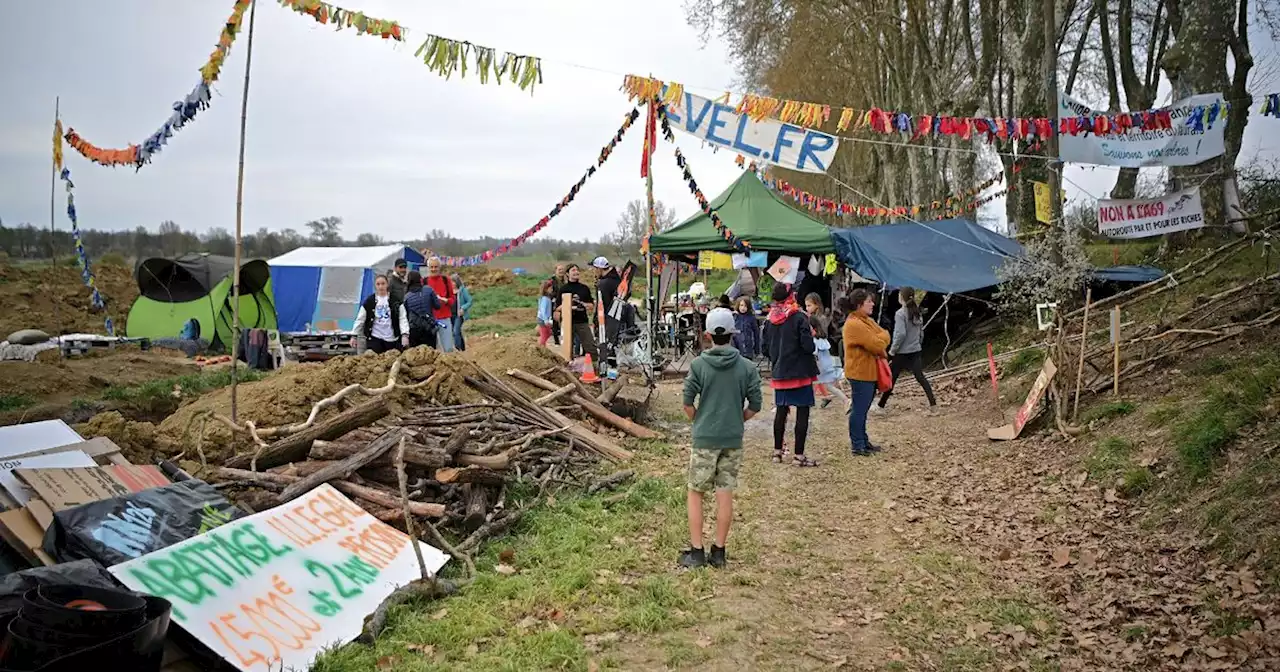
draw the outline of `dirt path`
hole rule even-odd
[[[624,657],[643,670],[672,666],[671,647],[688,646],[691,666],[721,670],[764,669],[948,670],[1279,669],[1280,625],[1276,601],[1260,596],[1256,577],[1243,568],[1214,567],[1201,556],[1194,541],[1150,525],[1141,511],[1104,483],[1091,482],[1081,466],[1084,446],[1035,437],[1001,445],[987,441],[984,430],[999,423],[979,389],[941,390],[944,407],[936,418],[924,415],[924,397],[911,388],[894,397],[892,414],[872,417],[870,433],[887,451],[874,457],[852,458],[847,451],[846,416],[838,409],[814,410],[808,452],[823,463],[817,470],[770,463],[772,410],[750,422],[735,525],[729,544],[730,571],[712,573],[715,594],[708,600],[718,616],[670,636],[665,648],[631,646]],[[678,386],[663,386],[660,405],[668,418],[679,409]]]

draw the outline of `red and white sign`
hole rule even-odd
[[[1099,233],[1110,238],[1133,239],[1201,228],[1205,224],[1199,187],[1193,187],[1152,200],[1100,200],[1098,213]]]

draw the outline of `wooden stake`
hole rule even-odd
[[[1074,397],[1072,415],[1072,423],[1074,423],[1078,415],[1078,408],[1081,389],[1086,347],[1087,343],[1089,309],[1090,311],[1092,287],[1088,287],[1086,294],[1086,303],[1082,323],[1080,352]]]
[[[1121,340],[1119,331],[1120,319],[1120,307],[1118,306],[1112,310],[1112,322],[1115,332],[1114,336],[1113,377],[1113,395],[1118,397],[1119,393],[1120,359],[1120,342]]]
[[[250,82],[251,61],[256,10],[256,0],[251,0],[250,14],[246,50],[246,59],[239,141],[239,153],[235,221],[235,242],[233,272],[232,301],[233,316],[232,323],[232,341],[231,352],[232,356],[231,381],[231,420],[238,423],[237,409],[238,357],[238,349],[241,327],[239,313],[240,291],[240,273],[242,250],[243,196],[247,111]]]
[[[561,295],[562,302],[561,311],[561,353],[566,362],[572,361],[572,340],[573,336],[572,327],[572,304],[573,294],[565,293]]]

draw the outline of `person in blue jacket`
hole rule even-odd
[[[760,353],[760,329],[750,297],[743,296],[738,299],[734,316],[736,332],[733,338],[733,344],[743,357],[750,359],[756,358]]]
[[[452,330],[456,349],[460,351],[466,351],[465,339],[463,333],[463,322],[470,318],[470,310],[473,304],[473,298],[467,287],[463,282],[459,274],[455,273],[451,276],[457,292],[458,300],[454,310]]]

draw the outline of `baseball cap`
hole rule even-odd
[[[594,268],[601,269],[606,269],[610,266],[609,262],[607,258],[603,256],[598,256],[590,263]]]
[[[397,258],[394,264],[394,267],[397,268],[407,267],[407,261],[403,258]]]
[[[725,308],[715,308],[707,313],[706,322],[706,333],[713,335],[729,335],[739,333],[735,325],[735,319],[732,311]]]

